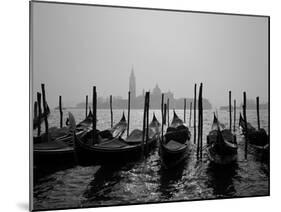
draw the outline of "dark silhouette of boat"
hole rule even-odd
[[[45,133],[39,136],[34,138],[33,151],[34,160],[34,164],[51,164],[62,163],[70,160],[74,162],[74,154],[75,152],[74,147],[74,143],[75,121],[73,116],[69,111],[69,126],[64,128],[63,131],[56,132],[55,130],[51,131],[47,134]]]
[[[240,112],[239,121],[239,126],[240,126],[242,130],[242,134],[245,134],[246,124],[246,123],[241,114]],[[248,133],[249,132],[254,132],[255,130],[255,129],[248,121],[247,126]]]
[[[77,123],[76,130],[76,134],[77,136],[77,132],[86,131],[87,131],[91,130],[92,126],[93,119],[93,115],[91,111],[92,110],[90,110],[86,118],[78,124]]]
[[[237,151],[238,147],[236,139],[236,135],[233,135],[231,131],[228,129],[222,129],[221,131],[221,125],[218,120],[215,114],[214,113],[214,117],[212,126],[211,130],[207,136],[207,154],[211,162],[216,163],[214,164],[225,165],[235,163],[237,159]]]
[[[34,138],[34,144],[33,148],[34,156],[34,161],[40,163],[45,163],[50,164],[51,161],[55,162],[62,161],[72,161],[76,160],[76,148],[74,140],[78,138],[87,136],[88,134],[92,132],[92,124],[93,116],[90,110],[87,117],[81,122],[76,126],[74,116],[69,112],[69,126],[62,128],[55,128],[49,131],[48,135],[44,133],[40,136]],[[122,135],[126,129],[127,123],[123,112],[123,116],[119,122],[111,128],[101,131],[97,131],[97,135],[102,140],[109,140]]]
[[[269,137],[266,132],[263,128],[261,128],[258,130],[253,127],[250,123],[247,123],[247,138],[251,146],[257,152],[255,153],[260,153],[264,156],[262,157],[269,157]],[[246,124],[245,120],[240,113],[239,123],[239,127],[240,126],[242,130],[242,134],[245,135],[246,131]]]
[[[144,150],[149,151],[157,142],[159,138],[160,124],[154,115],[152,122],[149,125],[148,139],[143,145],[143,134],[141,130],[133,130],[127,138],[123,139],[122,136],[126,129],[127,122],[125,126],[124,121],[124,114],[118,126],[113,129],[112,136],[108,136],[107,133],[102,134],[97,131],[97,136],[94,141],[94,144],[92,137],[93,133],[91,130],[84,135],[75,139],[76,145],[76,149],[79,160],[83,163],[112,164],[121,162],[125,162],[137,159],[141,156]]]
[[[188,156],[188,152],[190,144],[190,137],[191,135],[189,129],[185,126],[183,122],[177,115],[175,111],[174,112],[173,119],[164,136],[160,143],[160,153],[162,164],[163,164],[165,168],[172,168],[176,166],[182,162]]]
[[[69,118],[67,118],[66,125],[66,126],[61,128],[55,127],[50,127],[48,130],[48,134],[49,140],[65,140],[63,141],[71,140],[73,136],[70,132],[70,128],[72,127],[73,128],[75,126],[69,126]],[[85,119],[78,124],[75,129],[76,129],[76,135],[79,136],[83,133],[88,131],[91,129],[92,125],[92,118],[93,116],[91,111],[90,111]],[[42,135],[33,138],[35,144],[44,142],[45,139],[46,141],[46,137],[45,133],[40,134]]]

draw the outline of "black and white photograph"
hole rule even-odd
[[[30,24],[30,162],[30,206],[33,211],[83,208],[188,201],[270,196],[270,105],[269,34],[270,16],[261,15],[239,14],[133,7],[34,1],[29,1]]]

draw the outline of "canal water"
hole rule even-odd
[[[162,202],[205,199],[269,195],[269,167],[268,162],[263,161],[255,154],[250,145],[247,161],[244,157],[244,138],[239,134],[238,125],[239,112],[238,110],[236,122],[236,133],[239,146],[237,164],[229,167],[220,167],[212,165],[209,161],[205,152],[201,161],[197,161],[195,145],[190,151],[190,155],[182,165],[171,171],[164,169],[161,164],[157,148],[145,159],[134,162],[121,165],[111,165],[79,166],[71,164],[66,164],[62,167],[56,167],[56,163],[50,170],[35,168],[34,190],[34,210],[46,209],[87,207],[144,203]],[[206,145],[206,136],[210,130],[213,118],[213,111],[209,110],[205,110],[203,114],[203,145]],[[143,110],[131,110],[130,130],[137,128],[142,129],[142,124]],[[105,129],[110,127],[110,114],[108,110],[98,110],[98,129]],[[260,110],[261,127],[268,131],[268,110]],[[49,118],[49,122],[50,126],[59,126],[59,111],[52,111]],[[85,118],[85,110],[79,109],[70,109],[78,123]],[[256,110],[247,110],[247,117],[248,121],[256,128]],[[218,111],[218,117],[221,122],[228,126],[229,115],[227,111]],[[122,116],[123,110],[114,110],[114,123],[118,122]],[[160,110],[150,110],[150,121],[154,112],[158,120],[161,121],[161,114]],[[193,119],[192,117],[190,130],[192,135],[191,141],[193,142]],[[183,110],[176,110],[177,114],[183,119]],[[187,110],[187,125],[189,125],[189,110]],[[67,116],[67,111],[64,111],[64,124]],[[170,111],[170,122],[174,114]],[[128,112],[124,110],[126,117]]]

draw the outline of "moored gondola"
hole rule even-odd
[[[261,154],[264,159],[267,157],[269,157],[269,137],[266,132],[263,128],[261,128],[258,130],[253,127],[250,123],[247,123],[247,138],[249,142],[249,143],[256,153]],[[245,135],[246,129],[246,123],[244,119],[240,113],[239,123],[239,127],[240,126],[242,130],[242,134]]]
[[[127,123],[124,112],[123,112],[121,120],[115,125],[113,127],[99,132],[99,135],[103,138],[108,138],[106,139],[121,137],[124,133],[127,128]]]
[[[54,165],[58,163],[64,163],[67,161],[74,161],[75,159],[74,140],[75,124],[75,120],[72,114],[70,112],[69,114],[69,123],[68,131],[67,135],[63,136],[60,136],[56,138],[49,133],[50,134],[43,134],[40,136],[33,139],[36,141],[33,145],[33,151],[34,163],[35,165],[40,164],[52,164]]]
[[[237,160],[237,151],[238,147],[236,139],[236,135],[233,135],[231,131],[228,129],[221,129],[221,126],[215,114],[214,113],[214,118],[211,130],[207,136],[207,154],[211,162],[221,165],[234,164]]]
[[[156,114],[153,114],[153,118],[149,126],[148,132],[149,140],[154,141],[156,141],[159,137],[161,124],[160,124],[155,115]],[[142,138],[143,134],[142,130],[136,129],[134,129],[124,141],[128,144],[133,145],[137,144],[141,144],[142,142]],[[155,144],[155,142],[154,142],[150,144]]]
[[[241,114],[240,112],[239,120],[239,124],[242,134],[245,134],[246,124],[245,120],[244,119]],[[252,132],[256,131],[254,127],[248,122],[247,125],[247,130],[248,132]]]
[[[103,131],[96,130],[97,134],[98,142],[100,143],[104,141],[107,141],[116,137],[121,137],[124,133],[126,129],[127,125],[127,122],[125,118],[124,111],[121,120],[111,128],[103,130]],[[76,136],[81,137],[85,137],[89,140],[93,132],[92,129],[92,124],[93,116],[90,110],[89,116],[83,121],[78,125],[77,124],[78,128],[76,128]],[[81,132],[82,130],[82,134]]]
[[[76,134],[77,136],[77,132],[86,131],[87,131],[91,130],[92,126],[93,115],[91,111],[92,110],[90,110],[86,118],[78,124],[77,123],[76,130]]]
[[[55,127],[50,127],[48,130],[48,134],[49,140],[58,140],[65,141],[72,140],[73,135],[70,132],[70,131],[72,127],[73,126],[69,125],[69,119],[71,118],[67,118],[66,124],[68,125],[66,126],[61,128]],[[92,115],[91,111],[90,111],[87,117],[77,125],[76,126],[76,135],[79,136],[84,133],[90,130],[92,126],[91,127],[92,119]],[[45,133],[40,134],[42,135],[33,138],[34,143],[40,143],[44,140],[46,140],[46,136]]]
[[[190,133],[189,128],[185,126],[183,122],[177,115],[175,111],[174,110],[174,115],[171,124],[168,128],[166,133],[161,141],[160,150],[161,161],[164,167],[167,168],[171,168],[175,167],[179,164],[184,161],[188,155],[188,151],[190,146]]]
[[[98,132],[94,143],[92,143],[92,131],[79,138],[78,136],[76,139],[76,148],[79,160],[83,163],[92,163],[105,164],[109,163],[112,164],[122,162],[126,162],[134,160],[139,158],[142,154],[143,146],[142,142],[143,134],[141,130],[133,130],[127,138],[125,139],[122,138],[123,133],[125,132],[126,126],[124,123],[124,118],[122,118],[120,122],[123,122],[122,126],[124,126],[125,128],[122,134],[120,130],[121,127],[117,127],[116,130],[120,132],[118,134],[115,130],[112,134],[113,136],[107,137],[109,136],[104,137]],[[149,134],[148,139],[144,145],[144,149],[148,150],[155,145],[159,137],[159,129],[160,124],[155,117],[149,125]]]

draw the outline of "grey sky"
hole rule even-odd
[[[48,102],[52,107],[58,105],[58,96],[62,95],[64,103],[73,105],[84,100],[87,94],[91,96],[92,86],[96,84],[98,95],[106,96],[112,95],[126,97],[129,84],[129,76],[133,64],[137,82],[137,94],[141,94],[142,89],[152,89],[157,82],[162,91],[171,90],[176,97],[193,97],[194,83],[204,82],[203,96],[210,100],[213,106],[226,105],[228,101],[228,91],[232,90],[234,97],[240,102],[243,91],[247,91],[249,98],[254,98],[259,95],[262,102],[267,101],[268,95],[268,18],[258,17],[234,16],[180,12],[174,12],[86,6],[79,6],[60,4],[33,3],[33,67],[34,91],[40,91],[40,83],[46,84]]]

